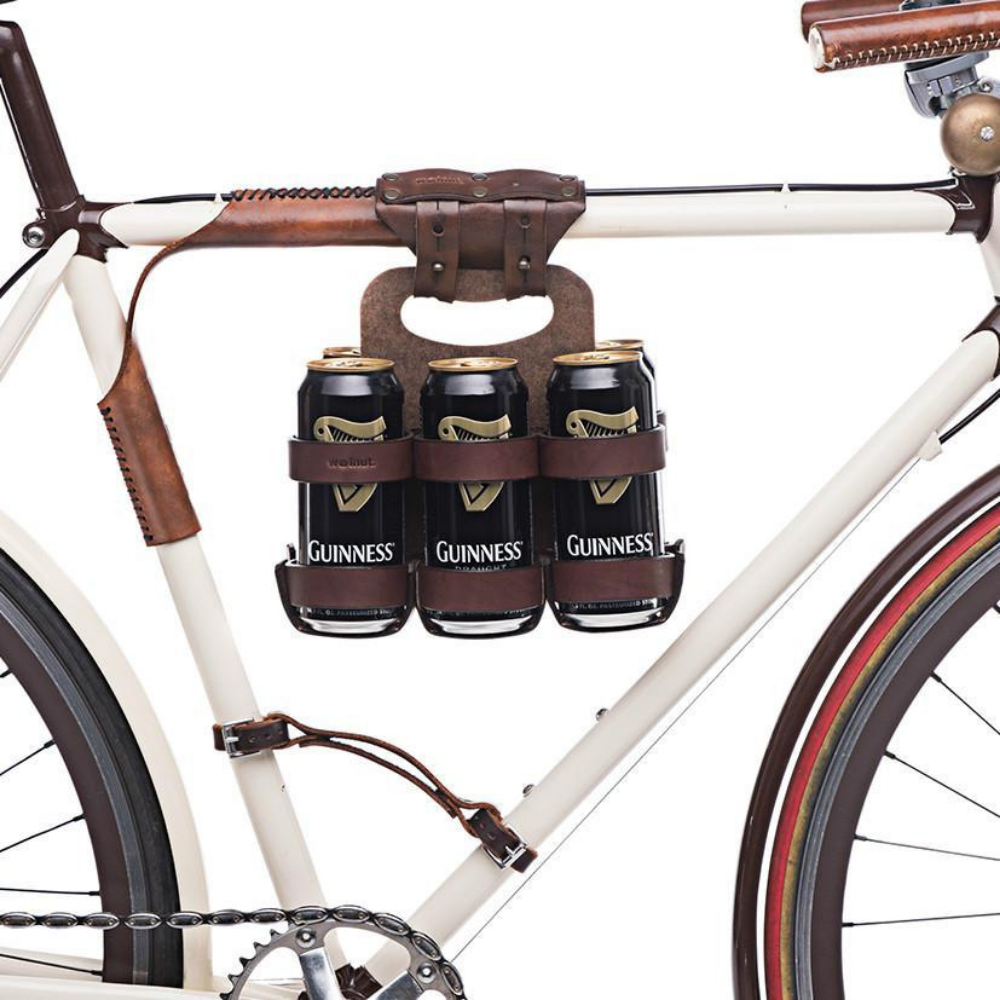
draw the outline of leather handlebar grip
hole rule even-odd
[[[810,32],[815,25],[821,22],[878,14],[898,12],[900,7],[899,0],[827,0],[811,0],[802,7],[802,28],[804,37],[808,40]]]
[[[1000,48],[1000,0],[990,0],[901,12],[878,14],[818,23],[810,30],[809,41],[816,69],[822,72],[834,71],[874,65],[936,59]]]

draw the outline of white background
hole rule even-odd
[[[205,530],[203,538],[264,707],[286,709],[322,726],[373,733],[413,749],[462,793],[510,806],[633,680],[992,306],[991,292],[971,238],[909,237],[564,244],[556,261],[580,271],[596,292],[600,336],[646,338],[657,362],[672,435],[666,510],[670,533],[687,539],[690,562],[683,604],[665,628],[625,636],[586,637],[560,630],[550,619],[527,639],[468,645],[427,638],[415,620],[398,638],[366,644],[327,642],[293,634],[278,605],[271,570],[295,530],[295,488],[285,479],[285,446],[304,363],[328,344],[355,340],[360,294],[379,270],[409,262],[401,251],[227,251],[178,257],[161,268],[144,297],[138,334]],[[822,77],[812,72],[793,3],[567,3],[322,5],[301,0],[83,4],[64,1],[4,8],[24,24],[79,183],[89,197],[113,200],[232,187],[367,184],[385,170],[438,165],[482,170],[518,165],[581,173],[591,186],[797,181],[924,181],[947,174],[934,125],[910,112],[898,68]],[[937,502],[993,463],[993,415],[912,477],[644,765],[468,952],[459,963],[474,997],[626,994],[712,998],[728,995],[732,886],[745,807],[771,722],[815,637],[875,560]],[[58,297],[0,392],[1,505],[52,550],[109,621],[161,712],[191,790],[216,905],[250,907],[274,901],[226,764],[210,751],[210,717],[154,556],[144,550],[96,408],[96,390],[64,295]],[[409,913],[470,849],[458,827],[399,782],[350,759],[292,754],[282,762],[317,854],[330,901]],[[12,269],[27,255],[18,238],[34,204],[11,140],[0,160],[0,256]],[[112,257],[116,286],[127,297],[146,255],[142,251]],[[234,968],[242,937],[222,931],[216,941],[219,967]],[[426,333],[441,334],[448,319],[430,319]]]

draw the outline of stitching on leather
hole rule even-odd
[[[315,200],[364,199],[375,197],[375,187],[354,187],[286,188],[241,189],[232,192],[232,200],[237,202],[250,201],[293,200]]]
[[[908,45],[904,44],[864,50],[856,52],[846,51],[834,57],[829,64],[830,69],[848,68],[904,61],[911,61],[951,56],[993,49],[1000,44],[997,31],[959,36],[931,41],[921,41]]]
[[[142,531],[144,540],[148,543],[154,541],[154,535],[134,480],[122,440],[115,425],[112,407],[106,407],[101,410],[128,493]]]

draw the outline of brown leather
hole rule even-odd
[[[508,612],[540,607],[544,602],[544,575],[541,567],[534,566],[490,572],[456,571],[422,565],[417,572],[418,603],[421,608],[444,612]]]
[[[574,480],[586,480],[658,473],[666,467],[666,440],[664,427],[658,425],[655,429],[634,434],[603,438],[569,438],[544,436],[539,439],[539,463],[541,475],[547,478]]]
[[[409,602],[409,575],[407,566],[332,567],[328,566],[303,566],[291,564],[285,566],[288,599],[293,607],[359,609],[406,606]]]
[[[236,725],[231,728],[235,742],[227,746],[223,731],[223,726],[219,724],[213,725],[214,744],[216,750],[247,754],[283,748],[290,744],[290,735],[288,723],[282,718],[266,718]]]
[[[804,37],[808,38],[811,28],[820,22],[885,13],[898,12],[901,2],[890,0],[814,0],[804,4],[802,8],[802,28]]]
[[[585,210],[585,185],[578,178],[535,171],[504,171],[491,174],[473,174],[452,170],[432,169],[382,176],[377,187],[377,214],[418,257],[414,277],[414,294],[449,301],[456,299],[459,269],[503,270],[505,295],[507,299],[546,293],[548,260],[557,243]]]
[[[234,247],[399,246],[401,241],[379,219],[375,212],[375,200],[369,189],[289,189],[257,191],[238,191],[216,219],[186,241],[185,248],[214,247]]]
[[[422,481],[463,483],[474,482],[499,482],[532,479],[539,475],[538,439],[530,437],[478,442],[457,442],[423,439],[419,438],[414,441],[414,475]]]
[[[405,390],[405,427],[412,432],[420,427],[420,392],[428,374],[428,363],[441,358],[480,356],[513,357],[519,359],[519,370],[529,389],[529,423],[533,432],[547,428],[546,386],[552,371],[552,359],[559,354],[584,352],[594,348],[594,311],[593,294],[583,279],[567,269],[549,266],[548,295],[553,305],[553,318],[541,332],[517,340],[487,345],[459,346],[416,336],[402,322],[401,309],[414,292],[414,270],[410,268],[393,269],[378,276],[365,291],[361,309],[361,349],[365,356],[391,358],[396,362],[395,371]],[[456,298],[461,301],[476,302],[495,301],[504,297],[504,277],[499,271],[463,271],[458,276]]]
[[[505,846],[513,850],[526,846],[507,825],[497,807],[488,802],[467,800],[456,795],[425,765],[412,754],[386,741],[359,734],[321,729],[307,725],[284,713],[272,713],[262,719],[233,726],[233,734],[241,738],[236,747],[246,746],[248,752],[270,749],[275,750],[296,747],[320,747],[352,754],[377,765],[403,778],[422,791],[450,816],[456,819],[470,835],[480,840],[489,851],[500,850]],[[515,871],[524,872],[535,859],[538,853],[528,848],[519,862],[511,866]],[[222,750],[226,749],[220,726],[215,726],[215,748]],[[290,729],[298,730],[302,735],[292,736]],[[262,743],[274,739],[266,748]],[[251,742],[255,737],[258,741],[255,745]]]
[[[608,601],[630,601],[659,597],[668,598],[674,595],[677,563],[674,555],[645,559],[554,561],[551,566],[551,599],[559,603],[580,604]]]
[[[362,442],[346,444],[337,444],[290,439],[289,444],[289,456],[290,478],[297,482],[320,484],[367,484],[403,481],[413,476],[413,443],[411,437],[380,442]]]
[[[185,539],[198,533],[200,528],[165,426],[136,344],[130,337],[126,343],[122,367],[112,388],[99,405],[147,546],[156,546]]]
[[[888,13],[823,22],[814,27],[812,36],[818,38],[817,67],[821,71],[834,71],[870,65],[935,59],[1000,48],[1000,0],[981,1],[894,13]]]

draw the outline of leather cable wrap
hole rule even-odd
[[[502,270],[504,276],[504,293],[507,299],[547,294],[547,261],[558,242],[585,210],[585,185],[578,177],[523,170],[476,174],[444,169],[385,174],[378,182],[376,209],[379,218],[417,255],[414,295],[452,302],[456,297],[460,269]]]
[[[513,852],[524,846],[517,834],[507,826],[498,808],[491,803],[466,800],[454,794],[430,769],[411,754],[395,745],[372,737],[311,727],[283,713],[272,713],[262,719],[240,723],[228,728],[231,740],[228,744],[222,725],[216,725],[213,730],[216,750],[229,752],[237,756],[297,747],[320,747],[352,754],[386,769],[414,785],[459,823],[468,834],[481,842],[494,857],[503,858],[508,850]],[[537,853],[528,847],[510,867],[521,874],[537,859]],[[292,735],[292,729],[299,731],[300,735]]]

